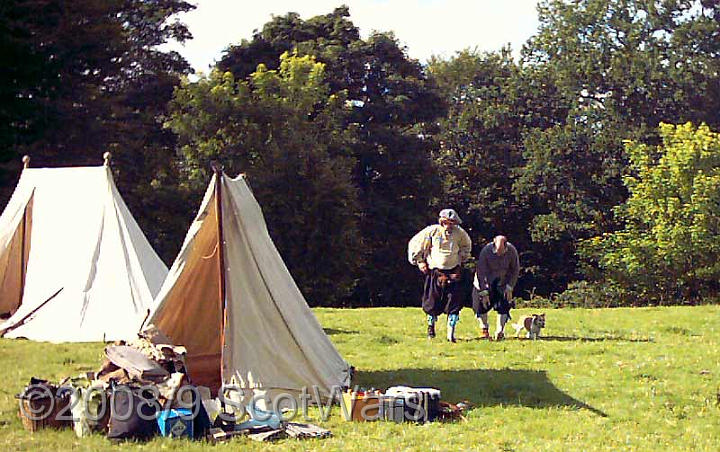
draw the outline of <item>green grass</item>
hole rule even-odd
[[[78,440],[72,431],[46,431],[30,434],[22,429],[13,397],[33,375],[56,380],[99,367],[103,344],[50,344],[0,339],[0,447],[4,450],[99,450],[103,449],[174,450],[431,450],[535,451],[540,450],[718,450],[720,443],[720,408],[718,402],[720,383],[720,306],[592,310],[547,310],[546,338],[536,341],[510,339],[502,342],[477,341],[478,330],[470,310],[464,310],[458,328],[459,343],[453,345],[444,340],[444,325],[438,329],[438,338],[429,342],[425,337],[425,320],[420,309],[381,308],[348,310],[317,309],[317,316],[340,351],[358,370],[355,382],[361,386],[381,388],[397,384],[432,386],[442,389],[443,399],[452,402],[467,399],[476,405],[462,422],[425,424],[345,423],[336,407],[328,422],[321,422],[316,411],[313,421],[334,431],[331,439],[303,441],[285,440],[272,444],[254,442],[243,437],[220,445],[158,439],[142,444],[129,443],[115,446],[99,435]],[[516,310],[515,318],[530,310]]]

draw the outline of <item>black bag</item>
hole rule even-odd
[[[207,432],[212,426],[209,416],[202,403],[202,401],[197,392],[193,392],[192,395],[193,409],[196,414],[193,419],[193,435],[194,439],[200,439],[204,438]]]
[[[157,411],[160,407],[159,403],[151,391],[124,385],[113,385],[110,400],[110,407],[111,411],[107,438],[113,440],[137,439],[146,440],[159,433],[156,418]]]

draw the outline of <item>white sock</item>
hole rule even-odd
[[[483,313],[485,314],[480,314],[478,318],[477,316],[478,322],[483,329],[489,329],[488,313]]]
[[[509,318],[509,314],[499,314],[498,317],[497,328],[497,332],[499,333],[503,332],[505,324],[506,324]]]

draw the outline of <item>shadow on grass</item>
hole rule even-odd
[[[571,336],[540,336],[537,341],[571,342],[575,341],[582,342],[604,342],[611,341],[628,342],[647,343],[654,342],[654,340],[650,338],[628,338],[620,336],[593,337]],[[506,336],[506,340],[514,341],[515,340],[532,342],[532,340],[522,336],[518,338],[514,336]],[[487,339],[476,337],[475,338],[465,339],[460,339],[460,341],[466,342],[487,341]]]
[[[619,342],[654,342],[654,340],[650,338],[628,338],[620,336],[593,337],[571,336],[542,336],[537,340],[544,341],[555,341],[564,342],[569,341],[592,342],[621,341]]]
[[[351,330],[347,330],[331,328],[323,328],[324,332],[328,335],[349,334],[359,334],[359,332],[357,331]]]
[[[452,402],[467,400],[479,407],[502,406],[521,406],[533,408],[562,407],[571,407],[588,410],[597,415],[607,417],[606,413],[572,397],[559,389],[549,380],[545,371],[505,369],[498,370],[485,369],[438,370],[434,369],[400,369],[384,371],[357,371],[352,384],[364,387],[378,387],[382,388],[397,385],[403,385],[419,387],[434,387],[441,390],[443,399]]]

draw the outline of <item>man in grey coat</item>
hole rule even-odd
[[[490,339],[489,331],[488,312],[494,308],[498,314],[497,330],[495,336],[496,340],[501,340],[505,337],[503,331],[505,325],[510,318],[510,310],[512,306],[513,289],[517,282],[519,274],[519,257],[516,248],[508,242],[506,236],[498,235],[481,250],[477,263],[472,293],[473,309],[482,329],[482,338]]]

